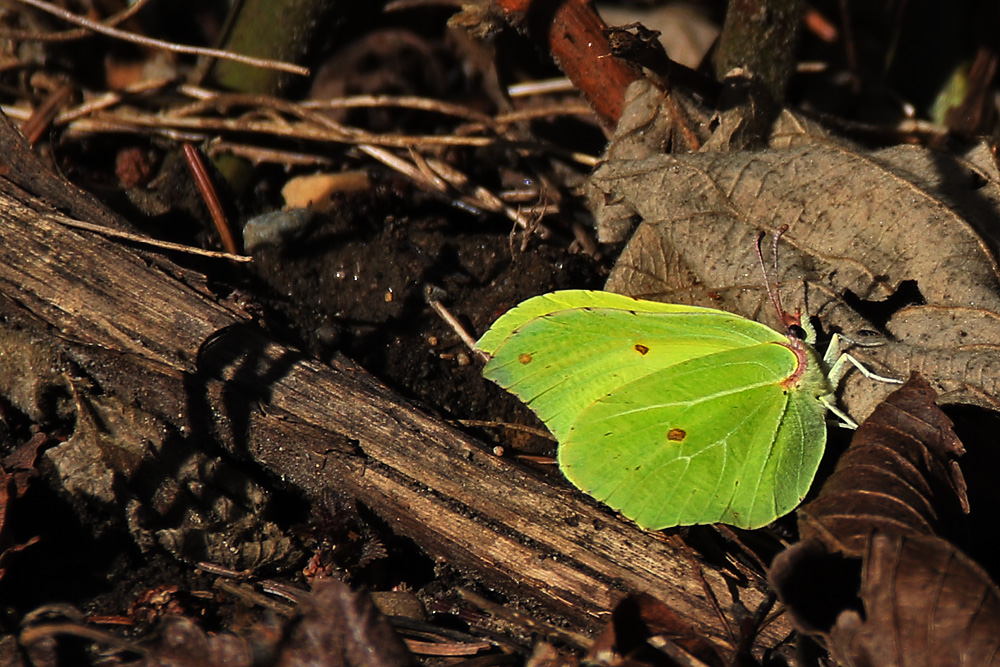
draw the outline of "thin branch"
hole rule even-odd
[[[104,35],[145,46],[151,48],[192,55],[226,59],[252,66],[283,71],[308,77],[310,72],[308,68],[280,61],[250,57],[222,50],[176,44],[135,34],[114,28],[102,23],[92,21],[40,0],[16,0],[19,2],[58,17],[66,21]]]
[[[91,35],[91,30],[80,28],[57,32],[38,33],[34,31],[0,28],[0,38],[16,41],[51,42],[65,42],[80,39]],[[118,25],[134,15],[147,4],[150,0],[136,0],[136,2],[117,13],[109,17],[101,23],[108,26],[114,26]]]
[[[191,118],[141,114],[133,111],[123,112],[112,114],[100,114],[78,120],[68,125],[67,130],[73,133],[88,133],[106,131],[128,131],[139,132],[150,129],[162,133],[166,130],[193,131],[200,134],[186,134],[196,141],[208,134],[223,132],[248,133],[316,141],[341,143],[353,145],[368,144],[402,148],[418,146],[487,146],[495,144],[497,140],[491,137],[462,137],[450,135],[414,135],[374,134],[359,130],[353,130],[345,135],[342,130],[324,127],[316,127],[306,123],[298,123],[291,125],[265,121],[252,121],[230,118]],[[10,108],[4,105],[0,109],[6,113]]]
[[[121,102],[128,95],[134,95],[162,88],[173,82],[172,78],[160,77],[162,78],[141,80],[126,87],[122,90],[105,92],[74,107],[61,112],[54,120],[54,124],[61,125],[67,124],[79,118],[85,117],[114,106]]]
[[[195,247],[159,240],[144,236],[124,232],[107,227],[77,220],[61,215],[53,215],[49,218],[68,227],[94,232],[108,237],[117,238],[153,247],[213,258],[220,258],[240,262],[250,262],[254,259],[249,256],[207,250]]]
[[[465,106],[453,104],[434,99],[414,96],[366,95],[356,95],[347,97],[315,100],[307,100],[301,103],[302,108],[313,109],[376,108],[395,107],[422,110],[457,117],[490,125],[494,124],[493,117]]]
[[[186,163],[194,179],[196,185],[208,209],[226,251],[234,255],[238,254],[237,243],[232,233],[218,196],[198,151],[190,142],[183,142],[182,147]]]

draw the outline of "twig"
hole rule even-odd
[[[434,99],[415,96],[362,95],[319,100],[306,100],[301,103],[302,108],[313,109],[375,108],[395,107],[428,111],[479,122],[488,125],[494,125],[495,121],[491,116],[465,106],[453,104]]]
[[[571,630],[563,629],[536,619],[515,610],[493,602],[465,588],[456,588],[459,595],[467,602],[489,613],[495,617],[506,621],[517,627],[525,628],[546,637],[556,639],[584,649],[589,648],[594,641],[590,638]]]
[[[565,93],[577,90],[574,84],[568,78],[562,77],[544,80],[537,80],[509,86],[507,90],[508,94],[511,98],[523,97],[556,93]]]
[[[497,0],[497,6],[507,20],[534,39],[539,48],[549,52],[566,75],[588,99],[601,118],[610,126],[616,124],[624,105],[624,92],[631,82],[641,77],[641,73],[627,63],[611,54],[611,48],[604,32],[607,28],[588,0],[565,0],[555,3],[536,0]]]
[[[112,647],[116,650],[127,650],[136,652],[142,655],[146,653],[145,649],[132,643],[128,640],[111,633],[71,622],[58,622],[24,628],[18,637],[18,642],[21,646],[30,647],[35,644],[59,635],[67,635]]]
[[[453,314],[439,301],[428,292],[427,298],[427,302],[436,313],[446,322],[469,349],[475,351],[475,347],[476,341],[465,329]],[[480,356],[485,353],[479,352]]]
[[[17,1],[98,33],[151,48],[192,55],[226,59],[252,66],[283,71],[308,77],[310,72],[308,68],[279,61],[250,57],[222,50],[176,44],[127,32],[101,23],[92,21],[40,0],[17,0]]]
[[[50,219],[63,225],[97,233],[110,237],[117,238],[153,247],[213,258],[221,258],[239,262],[252,262],[252,257],[223,252],[213,251],[155,239],[116,230],[106,227],[77,220],[60,215],[52,215]]]
[[[186,163],[194,179],[196,185],[207,207],[221,239],[223,246],[227,252],[234,255],[238,255],[238,247],[229,225],[214,187],[197,150],[191,143],[185,141],[182,145]]]
[[[495,119],[496,123],[501,125],[532,120],[549,116],[560,116],[579,115],[591,117],[595,114],[588,105],[582,102],[567,102],[516,110],[498,115]]]
[[[49,94],[42,104],[37,107],[32,115],[20,128],[22,133],[31,145],[35,144],[54,120],[60,107],[71,98],[73,90],[69,83],[64,83]]]
[[[54,124],[62,125],[111,107],[121,102],[126,95],[132,95],[162,88],[172,82],[172,78],[163,77],[155,79],[143,80],[127,86],[121,91],[110,91],[102,94],[95,98],[88,100],[77,106],[63,111],[54,120]]]
[[[459,419],[454,422],[464,427],[495,428],[500,428],[513,431],[517,431],[529,434],[533,436],[555,442],[555,438],[549,431],[533,427],[515,423],[491,421],[492,420],[481,420]]]
[[[270,610],[282,616],[287,617],[295,613],[295,606],[283,603],[272,599],[265,595],[254,590],[250,586],[243,584],[237,584],[224,579],[217,579],[214,583],[215,587],[251,605],[257,605]]]
[[[0,38],[8,39],[14,41],[31,41],[44,42],[71,41],[87,37],[92,32],[84,28],[73,29],[59,32],[41,33],[32,31],[0,28]],[[132,4],[107,18],[102,24],[110,26],[118,25],[134,15],[147,4],[150,0],[137,0]]]
[[[255,145],[238,143],[222,140],[218,140],[210,143],[207,148],[208,155],[212,158],[220,154],[229,154],[249,160],[252,164],[257,165],[267,163],[291,166],[301,165],[306,166],[329,166],[333,164],[333,160],[328,156],[289,150],[273,149]]]

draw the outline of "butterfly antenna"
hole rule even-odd
[[[772,243],[772,264],[771,271],[768,270],[762,251],[762,242],[767,232],[760,230],[756,243],[756,251],[764,278],[764,283],[770,300],[779,319],[787,330],[790,326],[798,324],[797,317],[790,315],[783,307],[776,287],[778,267],[778,244],[781,237],[788,229],[788,225],[782,225],[773,236]]]

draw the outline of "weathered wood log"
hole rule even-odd
[[[231,453],[253,461],[315,498],[330,487],[352,495],[426,550],[492,587],[538,605],[590,632],[599,627],[622,594],[645,591],[663,600],[701,632],[727,646],[729,636],[704,588],[710,586],[725,607],[737,590],[742,603],[753,610],[767,594],[754,580],[738,588],[733,578],[700,563],[679,537],[641,531],[565,486],[558,486],[493,454],[481,443],[414,407],[345,358],[326,366],[268,337],[236,303],[220,303],[197,273],[179,268],[163,258],[60,223],[66,215],[124,225],[87,195],[38,166],[15,131],[2,121],[0,137],[9,170],[0,185],[0,293],[7,302],[2,309],[59,346],[106,392],[132,402],[181,429],[202,429]],[[774,643],[788,631],[780,621],[764,629],[765,643]]]

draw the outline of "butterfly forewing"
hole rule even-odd
[[[601,307],[558,310],[522,322],[501,342],[485,346],[481,340],[479,346],[493,355],[483,374],[517,396],[534,410],[558,439],[564,438],[577,414],[591,403],[615,388],[662,369],[691,359],[726,350],[738,349],[768,341],[783,341],[784,337],[763,325],[722,311],[674,305],[672,312],[648,312]],[[628,305],[649,303],[620,297]]]

